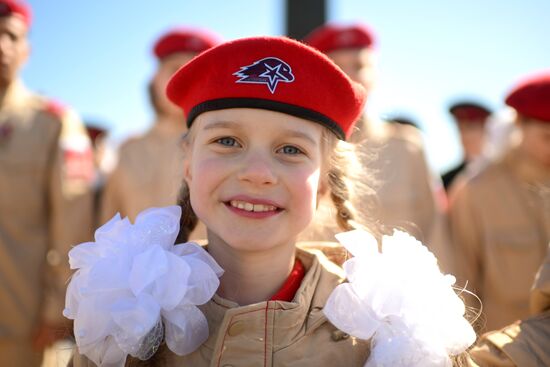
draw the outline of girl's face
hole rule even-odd
[[[191,129],[190,144],[186,155],[185,176],[190,192],[192,206],[195,212],[208,228],[210,244],[216,237],[235,249],[249,251],[261,251],[280,246],[293,245],[296,237],[312,221],[318,195],[322,160],[322,145],[323,127],[313,122],[282,113],[259,109],[239,108],[214,111],[201,114],[195,121]]]

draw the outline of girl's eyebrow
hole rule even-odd
[[[297,130],[289,129],[284,129],[281,133],[281,135],[302,139],[303,139],[314,145],[317,144],[316,140],[306,133]],[[239,124],[232,121],[217,121],[212,123],[211,123],[204,127],[204,130],[211,130],[221,128],[228,128],[241,129],[241,126]]]
[[[300,131],[292,130],[288,129],[288,130],[283,131],[283,134],[287,136],[305,140],[314,145],[318,144],[317,143],[316,140],[312,138],[309,134]]]
[[[204,130],[210,130],[220,128],[237,128],[238,126],[239,125],[234,122],[228,121],[216,121],[218,122],[214,122],[204,127]]]

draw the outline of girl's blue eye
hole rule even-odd
[[[223,138],[219,138],[216,142],[219,144],[230,147],[234,146],[238,146],[238,145],[237,141],[233,138],[229,137],[221,137]]]
[[[279,150],[284,154],[293,155],[302,154],[303,152],[299,149],[296,147],[291,145],[287,145],[283,147]]]

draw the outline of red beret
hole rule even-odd
[[[360,115],[365,101],[365,91],[360,85],[351,81],[328,57],[303,43],[284,37],[254,37],[236,40],[222,44],[203,53],[181,68],[168,83],[167,94],[170,100],[183,109],[189,126],[198,115],[206,111],[230,108],[257,108],[281,112],[313,121],[324,125],[342,139],[350,135],[354,123]]]
[[[16,0],[0,0],[0,17],[9,16],[15,14],[19,15],[23,20],[27,26],[30,26],[32,18],[32,14],[30,6],[26,3],[22,1]]]
[[[492,112],[486,107],[476,102],[470,101],[465,101],[456,103],[449,107],[449,111],[454,118],[458,120],[468,121],[475,122],[484,122],[485,119],[490,116]]]
[[[344,25],[326,24],[312,31],[309,35],[304,38],[304,42],[324,53],[342,49],[355,48],[369,48],[374,46],[375,40],[373,32],[366,26],[362,24],[357,24],[345,26]]]
[[[523,80],[515,86],[505,99],[505,103],[516,110],[519,113],[527,117],[548,122],[550,122],[550,70],[529,77]]]
[[[105,134],[105,129],[93,126],[86,126],[86,130],[92,142],[92,143],[96,144],[98,138]]]
[[[162,35],[155,44],[153,50],[155,55],[159,60],[174,53],[181,52],[194,52],[199,53],[208,49],[218,44],[220,40],[213,34],[204,30],[180,28],[175,28]]]

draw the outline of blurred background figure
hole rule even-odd
[[[470,352],[471,356],[480,367],[509,367],[516,366],[527,367],[550,366],[550,319],[550,247],[549,245],[545,261],[538,271],[530,296],[531,316],[525,319],[516,321],[500,330],[487,333],[480,338],[476,346]]]
[[[40,366],[44,349],[58,339],[69,336],[67,321],[62,315],[66,282],[70,274],[66,257],[71,245],[91,240],[92,210],[91,181],[94,173],[90,143],[82,123],[74,112],[26,89],[18,74],[30,55],[30,46],[27,38],[31,21],[31,9],[25,2],[12,0],[0,0],[0,255],[0,363],[5,366],[18,367]]]
[[[500,159],[510,148],[518,144],[521,138],[520,132],[515,122],[516,118],[516,112],[513,108],[506,106],[507,107],[493,113],[487,120],[485,131],[485,140],[482,153],[483,159],[485,161],[492,161]]]
[[[489,163],[457,189],[450,198],[450,212],[452,232],[458,265],[457,272],[460,283],[468,282],[468,287],[480,297],[486,318],[486,330],[498,329],[515,320],[527,317],[529,306],[529,292],[535,273],[542,262],[550,239],[550,72],[545,72],[525,79],[508,94],[505,103],[516,110],[516,123],[521,135],[519,143],[508,151],[501,159]]]
[[[107,180],[101,202],[100,223],[104,223],[118,212],[134,221],[137,214],[147,208],[171,205],[175,205],[182,179],[182,152],[179,142],[186,129],[185,120],[181,110],[170,102],[165,94],[165,88],[169,79],[179,68],[201,52],[217,44],[219,39],[205,30],[176,28],[161,35],[154,45],[153,52],[157,60],[157,68],[149,84],[150,103],[155,113],[154,125],[142,136],[130,139],[120,147],[117,166]],[[198,229],[197,237],[205,238],[203,229]]]
[[[419,130],[421,130],[420,125],[413,119],[409,117],[402,115],[392,115],[390,116],[385,118],[384,120],[389,123],[402,124],[402,125],[411,126]]]
[[[374,177],[378,184],[374,187],[379,203],[376,213],[373,206],[367,205],[360,210],[366,215],[388,227],[401,228],[414,235],[429,246],[437,256],[441,265],[446,271],[450,271],[452,262],[450,255],[449,241],[441,204],[436,194],[439,178],[432,175],[425,159],[422,140],[418,129],[409,125],[383,123],[366,115],[357,123],[355,131],[349,140],[357,145],[364,157],[362,164],[367,175]],[[328,24],[313,30],[303,41],[329,56],[353,80],[362,84],[369,94],[374,88],[376,72],[375,38],[373,32],[363,24],[344,25]],[[333,240],[333,233],[326,233],[322,239]],[[363,200],[366,204],[372,196]]]
[[[485,143],[486,131],[486,125],[488,120],[492,113],[490,109],[476,101],[461,101],[455,103],[450,106],[449,111],[458,129],[463,153],[462,161],[455,167],[451,169],[442,176],[443,183],[446,190],[450,190],[449,189],[456,176],[464,170],[469,162],[473,161],[481,155]]]
[[[86,120],[85,123],[86,130],[91,141],[92,145],[95,173],[92,186],[93,187],[94,201],[94,228],[96,228],[102,223],[99,223],[100,201],[107,175],[112,171],[115,158],[116,160],[115,153],[108,143],[107,138],[107,134],[108,132],[105,125],[96,121]]]

